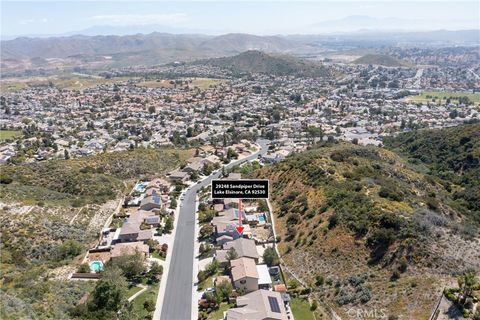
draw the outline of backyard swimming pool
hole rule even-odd
[[[135,185],[134,190],[142,193],[146,191],[145,190],[148,184],[144,182],[140,182]]]
[[[103,270],[103,262],[99,261],[94,261],[90,263],[90,268],[93,272],[97,273]]]
[[[258,215],[258,219],[260,222],[264,222],[266,221],[266,217],[265,214],[260,214],[262,215]]]

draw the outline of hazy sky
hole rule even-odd
[[[446,29],[453,30],[471,28],[480,29],[480,1],[461,2],[457,1],[334,1],[220,1],[213,2],[199,1],[151,1],[147,2],[127,1],[59,1],[55,2],[35,1],[1,1],[1,35],[61,34],[101,25],[120,26],[143,25],[161,25],[182,32],[193,32],[215,34],[231,32],[241,32],[259,34],[296,33],[319,33],[329,28],[324,24],[319,27],[314,25],[325,21],[336,20],[355,15],[368,16],[376,18],[398,18],[406,21],[397,21],[399,30],[406,26],[421,23],[423,29]],[[391,20],[381,20],[389,24]]]

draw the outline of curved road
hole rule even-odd
[[[198,191],[202,188],[209,185],[212,179],[218,179],[222,171],[214,172],[207,178],[199,182],[186,191],[179,214],[176,230],[171,260],[169,267],[166,285],[161,311],[160,319],[165,320],[187,320],[191,318],[193,278],[193,269],[195,234],[195,225],[196,221],[195,212],[196,196]],[[225,166],[225,170],[237,164],[256,159],[260,155],[264,155],[268,149],[268,140],[258,140],[257,143],[262,147],[259,151],[243,159],[233,162]],[[159,296],[159,299],[163,298]]]

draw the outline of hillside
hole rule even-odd
[[[254,177],[270,179],[272,204],[280,241],[278,245],[286,265],[314,289],[316,297],[330,304],[342,318],[348,318],[347,311],[351,308],[384,309],[387,316],[402,316],[408,319],[424,319],[428,317],[444,285],[454,279],[453,275],[466,269],[480,267],[479,242],[471,239],[478,234],[478,230],[467,223],[467,219],[459,210],[455,201],[439,180],[425,175],[398,155],[383,148],[358,146],[348,143],[321,145],[305,152],[293,155],[278,164],[260,169],[254,173]]]
[[[177,167],[194,153],[190,150],[183,150],[162,149],[158,150],[137,149],[130,151],[96,155],[77,159],[49,161],[11,166],[1,165],[0,222],[0,231],[2,235],[0,262],[2,271],[0,279],[0,319],[69,319],[68,308],[76,305],[85,292],[91,292],[94,284],[88,281],[64,281],[70,272],[75,272],[82,259],[86,249],[95,241],[106,220],[115,210],[118,204],[120,192],[125,192],[128,185],[136,179],[162,174]]]
[[[26,163],[18,165],[1,165],[1,182],[0,197],[5,200],[26,201],[27,203],[48,202],[55,204],[64,204],[101,203],[115,198],[119,192],[123,192],[125,187],[123,181],[130,179],[137,179],[162,174],[177,167],[180,161],[184,161],[193,152],[168,149],[153,150],[149,149],[137,149],[125,152],[117,152],[67,160],[56,160],[33,163]]]
[[[287,52],[307,50],[311,47],[307,44],[275,36],[258,36],[246,34],[229,34],[217,36],[212,36],[192,34],[171,34],[155,32],[147,35],[141,34],[118,36],[82,36],[78,35],[66,37],[36,38],[21,37],[13,40],[1,41],[2,68],[6,71],[14,71],[29,67],[56,67],[60,65],[71,66],[87,66],[104,65],[119,66],[143,64],[151,65],[168,63],[176,61],[185,61],[231,55],[254,49],[269,52]]]
[[[399,60],[391,56],[382,54],[367,54],[353,61],[353,63],[359,64],[378,65],[390,67],[395,67],[404,66],[408,65],[403,61]]]
[[[197,61],[192,63],[212,66],[230,70],[231,71],[238,74],[257,73],[269,74],[281,76],[285,76],[289,75],[294,76],[299,76],[320,77],[329,75],[329,70],[323,66],[307,61],[284,55],[270,55],[260,51],[250,50],[235,56],[202,60]]]
[[[398,151],[411,158],[412,162],[426,165],[430,174],[443,180],[442,182],[451,193],[456,202],[464,209],[463,211],[476,225],[480,225],[480,123],[475,123],[445,129],[423,130],[401,134],[396,137],[387,139],[383,142],[388,148]]]

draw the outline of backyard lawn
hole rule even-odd
[[[304,299],[297,298],[293,298],[290,302],[290,304],[293,315],[295,319],[310,320],[315,320],[314,316],[311,310],[310,309],[310,305],[308,301]]]

